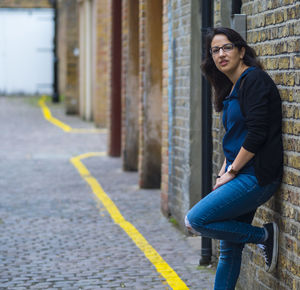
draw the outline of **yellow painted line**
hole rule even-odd
[[[39,101],[39,105],[41,108],[44,115],[44,118],[51,123],[56,126],[60,128],[64,131],[66,132],[70,132],[72,129],[72,128],[59,120],[53,117],[49,109],[46,105],[45,103],[46,99],[46,96],[42,96]]]
[[[107,194],[104,191],[101,186],[98,182],[90,173],[81,160],[85,158],[105,155],[105,153],[98,152],[93,152],[84,154],[71,158],[70,161],[75,167],[84,180],[89,184],[92,190],[95,195],[102,203],[106,209],[109,213],[114,222],[120,226],[127,234],[133,241],[136,245],[144,254],[147,258],[155,267],[158,273],[160,273],[164,277],[171,288],[179,290],[189,289],[176,273],[165,261],[159,254],[147,241],[139,231],[129,222],[125,219],[117,207]]]
[[[52,116],[50,109],[47,107],[46,102],[47,97],[45,95],[40,98],[38,103],[41,108],[45,119],[54,125],[58,127],[64,131],[70,133],[104,133],[108,130],[104,129],[91,129],[77,128],[73,128],[70,126],[64,123],[56,118]]]

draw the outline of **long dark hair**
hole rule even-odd
[[[230,92],[233,84],[232,83],[227,76],[218,70],[214,62],[210,51],[212,39],[213,39],[215,35],[222,34],[226,36],[231,43],[240,50],[243,46],[245,49],[245,54],[243,60],[244,64],[248,66],[254,66],[262,69],[262,65],[257,58],[255,51],[249,46],[239,33],[229,28],[222,27],[218,27],[211,30],[208,34],[206,40],[206,53],[204,61],[202,63],[201,67],[204,74],[212,86],[214,90],[214,106],[216,111],[218,112],[222,111],[223,107],[223,100]]]

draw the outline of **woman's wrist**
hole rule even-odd
[[[240,171],[236,170],[236,168],[232,165],[234,164],[232,164],[228,166],[227,172],[235,176],[237,176],[239,172]]]
[[[222,175],[226,172],[219,172],[216,178],[217,178],[217,179],[222,177]]]

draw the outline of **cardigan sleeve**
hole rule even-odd
[[[264,73],[256,73],[250,75],[245,79],[244,84],[242,89],[241,100],[242,109],[245,116],[245,121],[248,132],[246,136],[242,146],[247,150],[253,153],[256,153],[266,140],[268,132],[269,126],[269,104],[270,96],[272,89],[269,80],[265,77]]]

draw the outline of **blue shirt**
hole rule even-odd
[[[230,95],[226,97],[223,103],[223,124],[226,132],[223,138],[223,149],[227,162],[226,167],[226,171],[230,164],[234,161],[240,150],[248,132],[245,122],[245,118],[241,112],[240,103],[238,97],[238,92],[242,78],[249,72],[255,69],[255,67],[250,67],[242,73],[235,85]],[[254,162],[252,158],[240,171],[240,173],[245,173],[255,175],[254,168]]]

